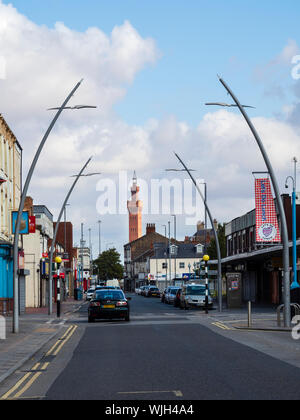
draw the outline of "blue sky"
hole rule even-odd
[[[138,74],[124,99],[114,108],[129,124],[141,124],[149,118],[161,118],[172,113],[180,120],[196,125],[205,112],[204,102],[212,100],[225,100],[226,96],[218,82],[216,75],[221,74],[243,101],[256,106],[258,111],[252,111],[253,116],[262,114],[268,116],[280,110],[281,102],[276,98],[266,96],[263,85],[255,78],[255,70],[257,66],[265,65],[281,51],[290,39],[298,40],[300,4],[294,0],[270,0],[258,1],[216,0],[211,2],[199,0],[150,0],[114,0],[110,1],[88,0],[13,0],[12,3],[18,10],[36,23],[53,27],[56,21],[62,21],[71,29],[83,31],[92,26],[98,26],[108,35],[116,25],[120,25],[127,19],[143,37],[154,38],[161,53],[161,57],[155,65],[148,67]],[[290,78],[290,69],[286,67],[286,77]],[[7,4],[12,2],[3,1]]]

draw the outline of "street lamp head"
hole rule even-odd
[[[205,103],[206,106],[213,106],[230,107],[237,107],[237,105],[235,104],[230,104],[219,102],[213,102],[209,103]],[[255,109],[255,107],[247,105],[242,105],[243,108],[250,108]]]
[[[96,109],[97,107],[98,106],[82,105],[74,105],[76,106],[71,106],[60,108],[62,107],[55,107],[47,109],[48,111],[53,110],[57,110],[62,109],[67,110],[71,110],[88,109]]]
[[[211,259],[210,258],[208,255],[204,255],[203,258],[204,261],[207,262]]]

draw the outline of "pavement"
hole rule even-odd
[[[210,317],[222,322],[230,324],[233,328],[239,329],[263,331],[291,332],[292,327],[284,327],[283,315],[281,310],[280,318],[280,322],[278,322],[277,313],[277,307],[267,306],[259,306],[253,305],[251,313],[251,319],[249,323],[248,316],[248,307],[245,306],[240,309],[224,309],[221,313],[217,310],[210,312]]]
[[[70,315],[78,310],[83,305],[84,301],[77,301],[69,298],[61,304],[61,318],[56,318],[56,304],[53,305],[53,314],[49,316],[47,308],[28,308],[25,314],[20,316],[19,321],[19,334],[12,333],[13,324],[13,320],[11,316],[5,318],[6,336],[5,340],[0,340],[0,383],[17,370],[30,359],[46,344],[59,333]]]

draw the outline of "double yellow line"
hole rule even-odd
[[[21,397],[33,384],[39,377],[42,373],[46,371],[50,363],[51,362],[44,362],[42,361],[37,363],[32,367],[31,371],[27,373],[7,392],[0,398],[0,400],[17,399]],[[52,356],[56,356],[62,348],[71,337],[74,333],[78,326],[70,326],[63,336],[59,339],[57,341],[46,354],[45,357]],[[25,381],[27,383],[15,394],[13,393],[16,391],[24,384]],[[13,394],[15,395],[12,397],[10,396]]]
[[[233,329],[229,327],[220,322],[215,322],[211,324],[216,326],[217,326],[217,327],[222,329],[225,330],[231,330]]]

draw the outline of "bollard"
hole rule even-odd
[[[249,328],[252,327],[252,305],[251,301],[248,301],[248,326]]]

